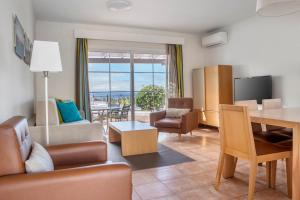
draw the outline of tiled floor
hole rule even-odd
[[[218,161],[219,151],[219,139],[217,130],[201,129],[193,132],[193,136],[185,135],[180,142],[176,134],[160,133],[159,141],[167,146],[188,156],[196,160],[195,161],[171,166],[135,171],[133,173],[133,183],[134,187],[133,196],[133,200],[146,200],[150,199],[165,200],[188,200],[231,199],[247,199],[248,179],[248,163],[244,161],[239,161],[236,170],[235,177],[231,179],[222,179],[222,183],[219,192],[215,190],[213,185]],[[288,199],[287,194],[284,163],[279,160],[277,172],[277,184],[276,191],[267,187],[265,179],[265,167],[259,167],[257,177],[255,199],[277,200],[278,199]]]

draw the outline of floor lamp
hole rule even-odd
[[[48,146],[49,142],[49,130],[48,109],[48,76],[49,72],[58,72],[62,71],[61,57],[60,56],[59,46],[58,42],[40,41],[34,41],[33,46],[31,61],[30,67],[30,71],[35,72],[42,72],[45,80],[45,112],[46,134],[46,143]]]

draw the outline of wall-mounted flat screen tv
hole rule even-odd
[[[261,104],[263,99],[271,99],[272,97],[272,77],[270,76],[256,76],[258,77],[240,78],[235,78],[234,81],[234,97],[235,101],[244,100],[257,100],[258,104]]]

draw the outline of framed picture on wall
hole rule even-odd
[[[18,57],[22,59],[24,59],[25,49],[25,35],[24,30],[17,16],[15,16],[14,23],[14,27],[15,45],[15,52]]]
[[[25,36],[25,41],[24,45],[25,49],[24,54],[24,62],[28,65],[30,65],[31,57],[32,44],[30,40],[27,35],[26,33]]]

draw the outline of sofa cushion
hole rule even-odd
[[[28,160],[26,161],[25,162],[26,172],[29,173],[37,173],[42,172],[53,171],[54,169],[54,167],[53,162],[49,154],[45,148],[38,143],[35,142],[33,146],[31,154]]]
[[[49,98],[48,103],[48,119],[49,125],[58,125],[61,123],[59,122],[58,109],[56,104],[56,100],[52,98]],[[40,100],[36,102],[36,125],[39,126],[45,126],[46,124],[45,115],[45,102],[44,100]]]
[[[82,119],[80,115],[80,113],[77,108],[74,102],[72,101],[66,101],[62,102],[58,101],[57,104],[57,106],[62,116],[64,122],[66,123],[78,121],[81,121]]]
[[[166,117],[169,118],[179,118],[188,113],[189,111],[190,113],[190,109],[186,109],[172,108],[168,108],[166,111]]]
[[[77,126],[75,125],[91,124],[91,122],[87,120],[83,119],[85,120],[75,121],[76,122],[63,123],[59,125],[61,126],[75,126],[73,125]]]
[[[165,118],[160,120],[159,120],[154,123],[155,127],[162,128],[181,128],[181,118]]]
[[[58,113],[59,123],[62,124],[63,123],[63,119],[61,114],[58,108],[58,112],[56,113]],[[59,99],[55,99],[56,101],[56,105],[57,103],[57,102],[61,102],[64,100]]]

